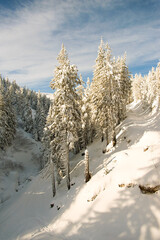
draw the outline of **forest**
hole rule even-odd
[[[95,139],[100,138],[102,142],[105,142],[105,149],[102,150],[104,154],[107,150],[107,146],[116,147],[116,142],[117,128],[126,117],[126,108],[129,103],[140,100],[152,109],[155,102],[159,107],[160,95],[160,62],[155,70],[154,67],[146,76],[138,75],[133,76],[129,71],[126,61],[126,53],[121,57],[116,58],[112,56],[111,48],[101,40],[98,50],[98,54],[95,63],[92,80],[88,79],[83,80],[81,73],[79,76],[77,66],[70,63],[68,54],[63,44],[60,52],[57,58],[58,64],[54,70],[54,76],[49,85],[53,90],[53,99],[52,101],[43,94],[39,92],[37,93],[31,90],[24,88],[18,86],[15,81],[11,82],[7,79],[0,77],[0,150],[3,154],[11,144],[15,137],[17,127],[21,127],[33,137],[37,141],[41,141],[43,148],[43,153],[39,162],[41,169],[45,168],[49,168],[52,176],[52,195],[56,196],[56,186],[60,184],[62,179],[66,178],[67,187],[69,190],[71,186],[70,171],[70,155],[79,153],[83,149],[85,152],[86,165],[85,172],[86,183],[90,179],[89,164],[89,153],[87,148]]]

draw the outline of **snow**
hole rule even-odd
[[[44,95],[52,101],[53,101],[54,97],[54,93],[53,95],[54,91],[53,90],[53,93],[42,93],[40,94]]]
[[[160,184],[160,116],[158,112],[151,113],[148,108],[143,108],[142,103],[133,103],[128,106],[128,114],[127,118],[121,125],[117,127],[117,147],[108,149],[110,150],[103,155],[104,144],[98,139],[88,147],[90,162],[90,170],[92,177],[89,182],[84,183],[84,156],[80,153],[71,159],[71,179],[72,187],[68,192],[65,180],[65,178],[57,189],[56,197],[52,198],[51,183],[51,179],[46,177],[45,170],[32,177],[32,180],[26,184],[8,200],[2,203],[0,209],[0,240],[28,240],[32,239],[37,240],[43,239],[48,240],[98,240],[156,240],[160,240],[160,191],[153,194],[142,194],[139,188],[139,184],[154,186]],[[24,163],[27,156],[24,148],[18,158]],[[9,178],[16,178],[15,172]],[[54,207],[50,208],[50,203],[54,203]],[[28,171],[32,164],[28,164]],[[14,153],[15,156],[19,153]]]
[[[37,174],[38,173],[40,164],[39,163],[40,151],[41,147],[39,143],[33,140],[30,134],[26,133],[25,131],[20,128],[17,129],[16,137],[14,141],[12,146],[8,148],[7,152],[1,156],[0,163],[0,202],[4,202],[12,196],[15,192],[22,188],[24,183],[27,181],[27,182],[31,180],[31,176]]]

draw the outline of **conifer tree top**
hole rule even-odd
[[[67,52],[65,47],[64,46],[63,42],[62,45],[61,50],[57,58],[58,61],[60,65],[68,65],[71,63],[69,61]]]
[[[67,92],[72,89],[74,89],[79,83],[80,85],[80,81],[78,77],[78,70],[76,66],[74,65],[70,65],[70,63],[67,52],[64,46],[64,44],[62,44],[61,50],[57,58],[59,64],[60,65],[56,67],[54,71],[54,77],[52,80],[50,85],[52,89],[62,90]]]

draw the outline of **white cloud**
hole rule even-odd
[[[103,36],[104,41],[108,41],[113,50],[113,54],[117,56],[123,54],[126,49],[129,65],[136,65],[150,60],[159,59],[160,45],[160,30],[155,26],[159,26],[160,19],[150,19],[145,23],[145,14],[142,13],[137,23],[137,15],[129,9],[125,11],[125,7],[126,1],[118,0],[110,1],[90,0],[86,1],[70,0],[35,0],[13,11],[11,10],[0,11],[0,72],[11,79],[15,79],[19,84],[28,86],[41,84],[42,79],[43,80],[52,78],[54,68],[57,63],[56,58],[63,41],[68,51],[71,62],[76,64],[80,72],[88,72],[93,70],[93,66],[97,55],[97,51],[101,36]],[[122,9],[120,13],[119,7]]]

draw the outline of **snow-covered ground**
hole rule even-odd
[[[21,128],[17,128],[16,137],[13,142],[12,146],[8,148],[6,153],[1,152],[0,161],[0,203],[2,203],[9,199],[9,198],[17,192],[22,189],[27,182],[31,181],[31,177],[35,175],[39,172],[40,167],[41,151],[41,144],[35,141],[34,140],[31,135],[27,133]]]
[[[160,185],[160,117],[159,113],[150,113],[149,110],[143,108],[140,102],[136,104],[133,103],[129,106],[128,117],[117,129],[118,135],[118,142],[115,148],[103,154],[104,144],[97,140],[88,147],[90,159],[90,169],[92,177],[88,183],[84,183],[84,166],[83,157],[81,153],[71,160],[71,165],[72,169],[71,176],[72,188],[68,191],[64,180],[58,188],[55,198],[52,198],[51,181],[47,176],[46,170],[36,176],[32,177],[32,181],[24,185],[22,189],[14,194],[9,200],[1,204],[0,211],[0,240],[7,240],[74,240],[148,240],[160,240],[160,190],[153,194],[142,194],[139,188],[139,184],[147,186],[153,186]],[[54,207],[50,208],[50,203],[54,203]]]

